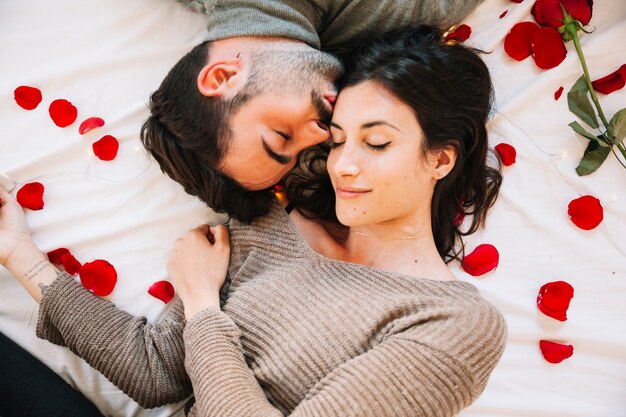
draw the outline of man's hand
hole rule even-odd
[[[0,264],[6,267],[10,258],[20,246],[32,242],[31,234],[27,224],[25,215],[22,208],[17,202],[4,188],[0,187]]]
[[[37,248],[32,239],[23,210],[17,202],[7,191],[0,187],[0,264],[7,268],[38,303],[41,302],[44,291],[56,278],[59,272],[49,261],[46,255]]]
[[[167,265],[167,271],[174,283],[177,292],[184,303],[186,320],[191,319],[195,314],[203,309],[210,307],[220,308],[219,299],[219,292],[224,282],[229,264],[230,252],[228,229],[223,225],[211,227],[203,225],[188,232],[176,241]]]

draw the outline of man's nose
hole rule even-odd
[[[304,139],[302,144],[306,148],[316,145],[327,140],[330,135],[328,126],[327,126],[322,123],[317,121],[312,120],[307,123],[306,129],[305,127],[304,132]]]

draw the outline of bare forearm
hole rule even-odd
[[[12,254],[6,264],[6,268],[15,276],[20,283],[39,304],[48,286],[57,278],[59,272],[55,266],[49,262],[46,254],[42,253],[32,241],[22,243]]]

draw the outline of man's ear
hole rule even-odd
[[[202,68],[197,79],[197,85],[201,94],[208,97],[214,97],[218,96],[229,97],[235,95],[239,89],[246,81],[241,60],[225,60],[211,63]]]

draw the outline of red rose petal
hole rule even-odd
[[[513,165],[516,161],[516,150],[511,144],[501,143],[497,145],[496,144],[495,149],[498,153],[503,165],[508,166]]]
[[[24,185],[17,193],[16,198],[19,204],[23,207],[32,210],[40,210],[44,208],[43,193],[44,195],[44,187],[42,183],[36,182],[32,182]]]
[[[560,98],[564,90],[564,87],[561,86],[555,91],[554,95],[554,99],[557,100]]]
[[[26,110],[33,110],[39,105],[42,100],[42,95],[40,90],[34,87],[26,86],[18,86],[14,91],[14,98],[17,104],[21,107]]]
[[[93,129],[98,127],[102,127],[105,123],[103,119],[98,117],[90,117],[82,122],[79,127],[79,134],[83,135],[84,134]]]
[[[568,206],[568,215],[573,223],[580,228],[585,230],[589,230],[593,229],[599,225],[603,219],[603,208],[598,199],[590,195],[586,195],[571,201]]]
[[[457,212],[453,220],[453,224],[456,226],[460,225],[463,221],[465,217],[465,213],[461,212]]]
[[[511,0],[512,2],[516,3],[520,3],[524,0]]]
[[[61,257],[66,254],[70,253],[68,249],[66,248],[59,248],[46,253],[49,260],[52,264],[59,265],[63,264],[62,263]]]
[[[531,13],[534,19],[542,26],[549,26],[557,29],[563,25],[563,16],[561,8],[561,4],[570,15],[576,20],[580,21],[583,25],[587,25],[592,18],[593,0],[537,0],[531,9]]]
[[[505,38],[504,43],[504,50],[510,57],[516,60],[521,61],[531,55],[531,39],[534,33],[538,31],[540,28],[535,22],[520,22],[513,26]]]
[[[473,252],[465,256],[461,264],[464,271],[473,276],[479,276],[494,270],[496,269],[499,263],[499,254],[497,250],[493,245],[487,244],[481,244]]]
[[[108,262],[104,260],[94,260],[96,261],[85,263],[79,271],[81,282],[85,288],[97,295],[102,296],[109,295],[113,290],[117,281],[117,274],[115,268]]]
[[[574,289],[570,284],[564,281],[556,281],[547,283],[540,288],[537,298],[537,305],[540,311],[548,316],[560,321],[567,321],[567,311],[574,294]]]
[[[547,361],[554,364],[559,363],[568,358],[572,356],[574,350],[572,345],[566,345],[558,343],[545,340],[540,340],[540,349],[543,356]]]
[[[465,24],[460,24],[454,31],[447,34],[444,41],[452,41],[463,42],[467,40],[471,35],[471,31],[472,33],[471,27]]]
[[[593,0],[559,0],[563,5],[566,10],[574,19],[579,21],[583,25],[587,25],[590,21],[592,16],[593,6]]]
[[[109,161],[113,160],[116,156],[119,148],[119,143],[116,138],[110,135],[106,135],[92,145],[93,149],[95,155],[100,159],[104,161]]]
[[[558,31],[551,27],[544,27],[535,32],[531,39],[531,43],[532,55],[536,65],[542,69],[550,69],[556,67],[565,59],[567,52],[563,41]]]
[[[72,124],[76,120],[77,116],[77,108],[70,102],[64,99],[57,99],[52,102],[49,107],[49,113],[54,123],[58,126],[62,128],[66,127]]]
[[[508,10],[506,10],[500,14],[499,18],[502,19],[508,12]]]
[[[157,281],[148,289],[148,293],[154,297],[162,301],[166,304],[173,299],[175,292],[173,285],[168,281]]]
[[[80,272],[82,265],[72,254],[68,252],[68,253],[62,255],[61,258],[62,264],[67,273],[71,275],[75,275]]]
[[[606,76],[592,82],[593,89],[599,92],[605,94],[609,94],[622,88],[626,85],[625,79],[626,75],[626,63],[619,68],[619,69],[612,73]]]

